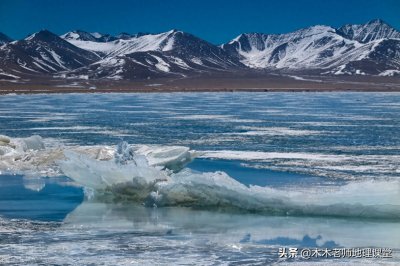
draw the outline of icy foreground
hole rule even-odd
[[[55,140],[48,139],[44,140],[40,136],[36,135],[26,138],[11,138],[7,136],[0,135],[0,172],[16,174],[21,174],[33,177],[44,177],[42,176],[52,177],[59,176],[64,174],[59,167],[59,162],[66,159],[65,154],[72,152],[85,155],[89,158],[100,161],[104,161],[117,160],[119,164],[124,164],[123,160],[128,160],[129,157],[124,158],[118,149],[122,147],[103,146],[99,145],[93,146],[65,146]],[[135,146],[124,146],[131,152],[144,157],[149,166],[159,169],[167,168],[173,171],[176,171],[181,169],[194,158],[195,154],[186,147],[178,146],[159,146],[137,145]]]
[[[149,165],[145,158],[136,155],[129,163],[121,165],[113,161],[100,161],[72,152],[65,153],[67,160],[60,162],[61,168],[64,173],[82,185],[96,190],[104,195],[110,193],[122,199],[143,203],[148,206],[182,206],[211,209],[237,210],[249,212],[284,215],[317,215],[376,218],[400,219],[400,183],[395,181],[389,182],[376,182],[372,181],[353,183],[327,191],[311,188],[307,191],[285,190],[267,187],[253,186],[248,187],[235,180],[223,172],[205,173],[195,172],[189,169],[184,169],[179,172],[174,173],[169,170],[161,170]]]
[[[185,167],[197,154],[185,147],[173,146],[134,146],[122,141],[117,147],[103,146],[91,146],[65,147],[58,145],[47,147],[40,136],[16,139],[0,136],[0,169],[9,172],[48,176],[66,175],[82,186],[91,189],[97,198],[112,197],[120,200],[134,202],[148,206],[183,206],[199,208],[233,210],[283,215],[316,215],[391,219],[400,219],[400,181],[374,181],[352,182],[347,185],[327,188],[316,187],[305,190],[252,186],[248,187],[232,178],[223,172],[205,173],[195,172]]]

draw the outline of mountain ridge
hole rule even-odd
[[[174,29],[169,31],[155,34],[147,33],[122,33],[115,36],[108,34],[86,32],[82,30],[74,30],[59,36],[47,30],[42,30],[30,35],[24,39],[14,41],[5,35],[0,34],[0,74],[12,78],[23,76],[59,76],[71,78],[123,80],[145,79],[163,77],[186,77],[218,72],[235,73],[247,71],[265,71],[269,72],[294,73],[311,71],[323,75],[400,75],[400,32],[381,19],[375,19],[363,24],[347,24],[337,28],[324,25],[316,25],[281,34],[243,33],[226,43],[218,46],[189,33]]]
[[[392,59],[388,54],[392,48],[397,51],[397,42],[400,42],[400,32],[382,20],[376,19],[363,24],[345,25],[337,29],[323,25],[318,25],[300,29],[290,33],[280,34],[246,33],[238,36],[221,47],[237,58],[250,68],[265,69],[279,69],[285,71],[308,70],[315,70],[320,69],[323,74],[365,74],[378,75],[387,70],[399,70],[399,54],[394,54]],[[354,64],[354,62],[362,61],[366,62],[377,48],[383,51],[387,64],[376,57],[372,64],[377,66],[374,70],[366,64]],[[381,44],[381,40],[393,38],[394,42]],[[358,65],[360,69],[355,69],[353,65]]]

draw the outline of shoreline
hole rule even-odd
[[[213,89],[173,90],[89,90],[56,90],[58,91],[50,90],[32,90],[26,91],[18,90],[0,91],[0,96],[13,95],[27,95],[50,94],[121,94],[160,93],[241,93],[245,92],[252,93],[321,93],[342,92],[375,93],[400,93],[400,89],[395,90],[369,89],[371,90],[355,89],[313,89],[300,88],[296,89],[229,89],[225,90],[219,89],[217,90]]]
[[[367,76],[357,77],[349,76],[343,77],[321,76],[304,76],[293,78],[289,76],[278,76],[271,75],[267,76],[240,76],[236,77],[228,76],[197,77],[177,79],[157,79],[135,80],[88,80],[66,79],[28,79],[16,81],[0,81],[0,95],[13,93],[17,94],[60,93],[141,93],[196,92],[343,92],[347,91],[362,92],[400,92],[400,77],[383,77]]]

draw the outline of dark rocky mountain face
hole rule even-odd
[[[179,31],[174,31],[169,38],[173,38],[173,42],[172,49],[164,53],[167,56],[173,56],[181,59],[185,61],[186,63],[195,67],[194,63],[201,66],[205,68],[226,69],[234,68],[238,68],[245,67],[237,59],[236,57],[232,57],[231,55],[222,49],[191,34]]]
[[[83,50],[73,45],[54,34],[46,30],[43,30],[30,36],[23,40],[10,43],[0,48],[0,58],[4,59],[0,63],[3,69],[7,69],[18,73],[37,74],[44,74],[57,73],[63,71],[67,71],[88,65],[100,59],[98,56],[91,52]]]
[[[110,58],[106,58],[99,61],[86,67],[78,69],[69,73],[67,77],[84,77],[88,79],[127,80],[148,79],[168,77],[181,77],[185,75],[184,73],[189,72],[182,68],[180,66],[169,61],[169,58],[165,57],[161,52],[155,51],[149,52],[137,52],[122,56],[118,56]]]
[[[367,57],[357,61],[353,61],[348,63],[342,68],[341,72],[349,74],[376,75],[390,76],[400,72],[400,40],[392,39],[383,40],[376,45],[373,50],[369,53]]]

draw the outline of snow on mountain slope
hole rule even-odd
[[[382,72],[378,75],[381,76],[400,76],[400,70],[386,70]]]
[[[99,57],[90,51],[83,50],[70,44],[70,43],[60,38],[56,35],[46,30],[42,30],[29,36],[23,40],[12,42],[2,46],[0,49],[0,59],[1,57],[0,66],[3,69],[8,69],[8,73],[14,72],[19,73],[37,74],[38,73],[56,73],[62,71],[67,71],[84,66],[99,60]]]
[[[336,68],[335,73],[355,73],[359,72],[378,73],[390,67],[397,67],[398,54],[394,53],[392,57],[388,56],[385,57],[386,62],[372,63],[373,67],[380,67],[377,69],[364,69],[369,66],[365,63],[379,60],[379,55],[373,56],[375,50],[382,45],[382,41],[387,39],[399,37],[399,33],[381,20],[374,20],[363,25],[346,25],[337,30],[327,26],[315,26],[293,32],[286,34],[266,34],[256,33],[242,34],[237,37],[228,43],[220,46],[226,51],[232,55],[237,57],[242,63],[251,68],[268,69],[282,69],[286,71],[295,70],[320,69],[321,70]],[[349,72],[341,72],[340,69],[345,70],[347,65],[353,62],[364,62],[364,64],[359,64],[360,69],[353,69]],[[385,44],[386,49],[390,49],[389,46],[396,52],[398,48],[395,41]]]
[[[240,60],[246,65],[253,68],[287,68],[292,69],[318,67],[329,67],[332,61],[339,60],[347,51],[360,46],[358,43],[346,39],[336,34],[333,28],[326,26],[315,26],[308,28],[299,30],[292,33],[276,35],[262,34],[255,33],[253,34],[242,34],[227,44],[223,45],[222,48],[233,53],[237,52]]]
[[[77,77],[86,76],[90,79],[104,79],[119,80],[123,79],[127,80],[132,79],[143,79],[176,76],[184,76],[185,69],[172,62],[161,53],[156,51],[149,51],[147,52],[137,52],[125,56],[107,57],[87,67],[75,70],[69,73],[69,77]]]
[[[158,34],[150,34],[132,38],[127,40],[120,40],[114,50],[109,52],[108,56],[124,55],[136,52],[155,51],[166,51],[171,50],[173,45],[174,39],[174,35],[177,31],[172,30],[170,31]]]
[[[371,41],[383,39],[394,38],[400,39],[400,32],[395,29],[389,25],[385,22],[379,19],[375,19],[365,24],[358,24],[350,25],[352,24],[347,24],[341,27],[336,31],[340,34],[346,38],[357,41],[362,43],[366,43]]]
[[[188,33],[175,30],[170,31],[157,34],[140,34],[134,35],[130,38],[119,39],[111,42],[99,42],[95,41],[81,40],[83,38],[66,39],[72,44],[83,49],[95,52],[102,54],[104,58],[123,56],[139,52],[162,52],[164,56],[177,58],[186,65],[193,64],[193,67],[200,65],[204,67],[219,69],[228,69],[226,68],[241,66],[237,59],[230,56],[219,47],[207,42]],[[176,62],[176,59],[171,60]]]
[[[69,41],[82,41],[103,42],[109,42],[118,39],[117,37],[112,36],[108,34],[102,34],[97,32],[91,33],[86,32],[81,30],[76,30],[74,31],[68,32],[63,35],[59,36],[63,39]]]
[[[110,50],[103,49],[104,54],[103,59],[87,67],[74,72],[73,75],[80,76],[86,76],[100,78],[119,79],[131,79],[172,76],[185,76],[196,73],[214,71],[229,71],[242,68],[246,68],[236,58],[232,57],[222,49],[195,36],[181,31],[172,30],[164,33],[154,34],[137,35],[127,40],[120,40],[112,42],[99,44],[104,46],[95,45],[98,52],[100,47],[104,48],[109,44]],[[81,47],[87,47],[88,42],[84,43],[80,42]],[[92,41],[89,46],[93,45]]]
[[[363,25],[345,25],[337,29],[327,26],[319,25],[284,34],[244,33],[222,46],[217,46],[188,33],[176,30],[156,34],[142,33],[134,34],[124,33],[114,36],[108,34],[90,33],[79,30],[69,32],[59,37],[46,30],[41,31],[19,41],[11,41],[7,36],[0,34],[0,72],[3,78],[18,78],[27,73],[33,75],[62,73],[58,76],[114,79],[144,79],[156,77],[181,77],[216,72],[228,72],[232,74],[253,69],[262,70],[298,73],[299,71],[326,74],[366,74],[386,76],[395,75],[400,71],[400,33],[382,20],[373,20]]]
[[[365,56],[359,60],[350,61],[346,62],[344,59],[343,63],[346,63],[336,68],[331,71],[335,74],[365,74],[372,75],[389,76],[390,72],[395,76],[397,72],[394,70],[400,70],[400,39],[381,39],[369,43],[362,47],[369,51],[368,52],[367,56]],[[354,53],[358,51],[353,51]]]
[[[78,69],[70,73],[69,77],[75,77],[86,76],[90,78],[119,80],[122,79],[128,80],[133,79],[144,79],[166,77],[186,77],[198,73],[214,71],[226,71],[233,70],[235,66],[228,67],[213,57],[205,57],[200,59],[194,55],[186,57],[174,54],[173,51],[166,52],[160,51],[146,51],[144,52],[136,52],[126,55],[107,57],[87,67]]]
[[[175,30],[166,43],[163,52],[164,55],[175,58],[178,58],[186,64],[194,68],[220,70],[239,69],[245,67],[237,59],[222,49],[191,34]]]
[[[121,34],[119,39],[116,38],[113,40],[105,42],[101,42],[92,35],[87,33],[89,36],[82,34],[77,34],[76,32],[72,32],[62,35],[61,37],[72,44],[82,49],[83,49],[95,52],[99,52],[107,56],[114,56],[123,55],[135,52],[150,51],[166,51],[172,48],[173,42],[173,34],[177,31],[172,31],[156,34],[134,35],[130,36],[126,34]]]

